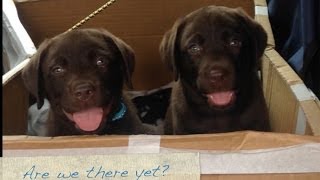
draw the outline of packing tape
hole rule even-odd
[[[299,145],[291,147],[268,149],[258,150],[251,150],[236,152],[208,153],[201,153],[200,156],[201,174],[266,174],[273,173],[311,173],[320,172],[320,143],[315,143],[313,144],[307,144]]]
[[[200,158],[201,174],[257,174],[280,173],[309,173],[320,172],[320,143],[310,143],[306,144],[301,144],[293,146],[276,148],[252,150],[228,151],[213,151],[182,149],[160,148],[158,153],[200,153]],[[120,154],[126,157],[126,154],[137,153],[145,153],[144,147],[139,148],[140,152],[136,149],[132,150],[127,150],[131,147],[101,147],[97,148],[80,148],[58,149],[38,149],[16,150],[3,150],[3,157],[31,157],[35,158],[35,156],[72,156],[101,155]],[[143,141],[137,137],[132,137],[134,142],[139,142],[131,146],[137,146],[137,144],[142,144]],[[145,141],[148,147],[152,145],[146,141],[157,139],[157,137],[152,137]],[[148,154],[151,151],[147,151]]]
[[[160,144],[161,136],[159,135],[131,135],[130,137],[129,135],[128,149],[128,153],[159,153],[160,151]]]
[[[128,146],[120,147],[105,147],[83,148],[77,148],[51,149],[43,149],[21,150],[4,150],[4,155],[9,157],[18,156],[24,157],[25,156],[31,157],[42,156],[55,156],[64,155],[68,156],[79,155],[90,155],[95,154],[93,155],[114,154],[121,154],[144,153],[160,153],[160,145],[161,135],[131,135],[129,137]]]
[[[297,84],[289,86],[291,87],[292,91],[295,95],[298,101],[314,100],[313,96],[312,95],[308,89],[305,85],[306,84]]]
[[[3,157],[27,157],[48,156],[81,156],[94,155],[115,154],[125,154],[128,152],[128,148],[129,147],[126,146],[122,147],[104,147],[84,148],[74,148],[54,149],[25,149],[7,150],[3,150]]]
[[[296,129],[295,134],[304,135],[305,133],[306,127],[306,123],[307,123],[305,114],[302,109],[301,106],[299,106],[296,124]]]
[[[258,15],[263,15],[268,16],[268,8],[265,6],[255,6],[255,14]]]

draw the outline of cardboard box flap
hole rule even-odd
[[[254,0],[255,5],[258,6],[267,6],[267,4],[266,0]]]
[[[149,135],[141,136],[123,136],[119,135],[93,136],[84,136],[50,137],[49,142],[47,137],[17,136],[13,139],[12,136],[3,136],[3,150],[18,149],[50,149],[69,148],[102,147],[111,147],[128,146],[132,140],[145,142],[146,137],[154,137],[153,141],[159,141],[159,147],[165,148],[182,149],[207,150],[241,150],[262,149],[269,148],[284,147],[307,143],[320,143],[320,136],[304,136],[280,133],[270,133],[250,131],[239,132],[215,134],[183,135],[173,136],[168,135],[160,136],[162,137]]]
[[[130,154],[140,154],[145,157],[149,154],[171,154],[173,159],[176,153],[193,153],[200,154],[199,158],[201,170],[201,174],[214,174],[218,175],[243,174],[306,173],[311,173],[320,172],[320,138],[312,136],[302,136],[286,134],[265,133],[248,131],[246,132],[239,132],[219,134],[176,136],[153,136],[147,135],[123,136],[110,136],[94,137],[90,136],[74,137],[56,137],[47,142],[46,137],[42,140],[38,138],[32,141],[33,137],[29,137],[27,142],[23,136],[21,140],[11,140],[22,145],[17,149],[6,142],[5,137],[4,146],[4,157],[43,157],[54,158],[54,156],[82,156],[103,155],[107,156],[120,154],[124,157],[130,157]],[[111,139],[114,144],[109,145]],[[288,164],[296,164],[293,166],[288,166]],[[125,141],[128,146],[123,146]]]
[[[268,8],[265,0],[256,0],[254,1],[255,5],[255,20],[259,22],[264,28],[266,31],[268,36],[267,43],[268,47],[266,48],[274,48],[275,46],[275,42],[274,38],[273,33],[269,19],[268,12]]]
[[[320,135],[320,109],[316,100],[300,78],[292,69],[288,63],[273,49],[265,50],[265,56],[262,62],[263,64],[263,79],[265,95],[270,114],[271,124],[274,132],[282,132],[315,135]]]

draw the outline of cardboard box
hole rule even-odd
[[[161,1],[139,0],[120,0],[86,23],[82,27],[104,27],[124,40],[134,48],[137,56],[136,70],[134,74],[134,83],[136,90],[147,90],[160,87],[171,81],[171,76],[159,58],[158,47],[163,34],[173,23],[177,17],[184,15],[202,6],[214,4],[235,7],[241,6],[250,15],[262,24],[268,33],[268,46],[263,57],[262,79],[264,91],[268,106],[273,133],[254,132],[250,131],[219,134],[176,136],[82,136],[49,138],[25,136],[27,112],[29,101],[29,95],[23,85],[20,75],[20,71],[28,60],[3,77],[3,94],[4,156],[12,156],[30,153],[38,149],[38,152],[64,154],[63,149],[74,149],[82,153],[82,149],[96,147],[110,149],[114,146],[131,150],[137,137],[142,144],[148,146],[144,141],[149,138],[158,143],[155,152],[189,151],[202,153],[221,151],[229,153],[245,150],[272,150],[276,151],[280,148],[296,148],[310,144],[315,146],[311,152],[318,151],[320,140],[320,109],[318,100],[314,98],[298,76],[274,49],[274,41],[270,24],[268,18],[265,0],[228,1],[224,0],[203,0],[195,1],[189,0]],[[97,0],[35,0],[16,2],[20,20],[36,45],[46,38],[63,32],[106,2]],[[201,179],[319,179],[320,175],[319,164],[315,164],[315,170],[310,172],[301,170],[288,170],[280,168],[279,172],[273,170],[252,172],[248,169],[248,173],[230,172],[220,173],[208,171],[202,172]],[[302,156],[300,160],[304,162],[308,155]],[[211,164],[205,163],[201,165],[202,169]],[[268,167],[272,167],[278,163],[276,161]],[[315,159],[319,158],[319,155],[313,154]],[[288,162],[288,166],[292,165],[294,162]],[[154,75],[150,80],[150,74]],[[129,152],[124,150],[124,154]]]
[[[52,137],[4,136],[4,157],[19,157],[23,156],[34,157],[49,156],[53,157],[58,156],[76,156],[80,155],[84,157],[92,155],[115,155],[120,154],[127,157],[131,154],[140,154],[142,157],[148,154],[157,154],[195,152],[199,153],[201,179],[219,180],[224,179],[260,179],[264,180],[273,179],[279,180],[286,179],[295,180],[306,179],[315,180],[320,178],[320,138],[313,136],[305,136],[281,133],[265,133],[248,131],[231,133],[213,134],[173,136],[152,136],[148,135],[132,136],[86,136]]]

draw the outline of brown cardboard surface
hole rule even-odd
[[[306,133],[320,135],[320,109],[315,100],[310,100],[299,102],[295,94],[292,92],[291,87],[293,85],[303,85],[303,81],[300,78],[292,69],[286,61],[273,49],[265,50],[265,56],[263,60],[263,81],[264,89],[266,100],[268,105],[271,118],[271,122],[274,132],[283,132],[294,133],[298,116],[298,108],[301,107],[306,117],[308,123]]]
[[[271,133],[248,131],[244,131],[242,132],[238,132],[215,134],[184,135],[174,136],[167,135],[161,136],[160,147],[166,148],[183,149],[206,150],[246,150],[270,148],[284,147],[307,143],[320,143],[320,136],[305,136],[282,133]],[[129,136],[119,135],[105,136],[78,136],[56,137],[52,137],[49,141],[47,137],[17,136],[16,137],[8,136],[3,137],[3,150],[16,149],[52,149],[98,147],[117,147],[128,146],[128,140]]]
[[[303,143],[312,142],[320,142],[320,136],[302,136],[290,134],[280,133],[271,133],[248,131],[242,131],[244,132],[239,132],[216,134],[197,135],[177,136],[162,136],[161,141],[161,147],[173,148],[184,149],[191,149],[212,150],[246,150],[259,149],[270,148],[283,147],[295,145]]]
[[[20,136],[3,136],[3,149],[44,149],[42,148],[48,149],[71,148],[94,147],[120,147],[128,145],[128,136],[82,136],[48,137],[42,137]]]
[[[127,0],[119,0],[92,19],[85,24],[84,27],[103,27],[108,29],[112,32],[121,37],[128,36],[138,36],[161,35],[170,27],[171,27],[175,19],[192,11],[203,6],[210,5],[222,5],[232,7],[243,7],[252,17],[254,16],[253,1],[251,0],[242,1],[224,0],[201,0],[197,1],[185,0],[177,0],[173,1],[167,0],[160,1],[138,0],[133,1]],[[20,16],[21,21],[36,44],[39,44],[45,37],[49,36],[49,37],[65,31],[105,3],[107,1],[93,0],[88,1],[84,0],[41,0],[37,1],[16,2],[17,9]]]
[[[282,80],[278,73],[274,69],[272,72],[272,80],[273,78],[272,84],[270,84],[272,91],[269,102],[270,102],[269,107],[270,116],[272,129],[273,132],[279,132],[294,133],[295,128],[296,124],[298,105],[298,103],[289,88],[283,88],[286,86],[286,82]]]
[[[3,110],[2,108],[3,113],[2,117],[3,127],[3,134],[10,135],[12,135],[25,134],[27,129],[27,109],[26,107],[28,106],[29,94],[26,90],[24,86],[22,81],[21,76],[17,76],[12,79],[6,85],[2,86],[3,90],[2,99],[3,97]]]
[[[271,47],[275,47],[275,43],[272,30],[269,20],[268,16],[262,15],[255,15],[255,20],[257,21],[263,26],[267,33],[268,37],[267,42],[267,46]]]
[[[270,78],[269,77],[270,62],[267,60],[265,59],[268,58],[264,55],[263,54],[261,61],[261,79],[262,83],[263,93],[267,102],[268,105],[268,97],[267,92],[271,92],[268,89],[268,82]]]
[[[267,6],[267,4],[266,0],[254,0],[255,7],[256,6]]]
[[[262,57],[261,62],[262,60],[261,67],[261,78],[263,90],[265,99],[267,104],[269,104],[271,89],[270,91],[270,87],[271,86],[267,85],[271,83],[271,71],[272,65],[270,61],[266,55],[264,54]]]
[[[266,81],[264,85],[266,101],[269,109],[269,114],[271,122],[272,131],[279,132],[294,133],[296,123],[298,103],[287,82],[285,77],[283,77],[279,70],[279,69],[288,67],[288,65],[278,54],[275,50],[272,49],[265,51],[265,56],[263,64],[263,71],[268,71],[263,73],[263,81]]]
[[[168,67],[163,63],[159,60],[159,62],[155,63],[159,58],[158,48],[150,49],[146,51],[146,47],[155,47],[159,46],[159,42],[161,41],[162,36],[158,35],[153,36],[145,36],[125,37],[124,40],[129,44],[135,48],[136,66],[133,75],[134,82],[133,83],[135,89],[143,89],[148,81],[148,86],[156,88],[164,85],[170,82],[172,77],[170,72],[168,71]],[[146,59],[142,62],[141,59]]]
[[[302,80],[300,78],[292,69],[289,65],[285,65],[287,66],[280,67],[279,66],[278,71],[281,76],[281,77],[285,79],[287,84],[289,85],[302,84],[303,84]]]

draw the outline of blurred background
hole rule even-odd
[[[275,48],[279,53],[290,65],[297,73],[311,90],[315,93],[318,98],[320,97],[320,45],[320,0],[267,0],[268,5],[269,17],[273,32],[276,44]]]

